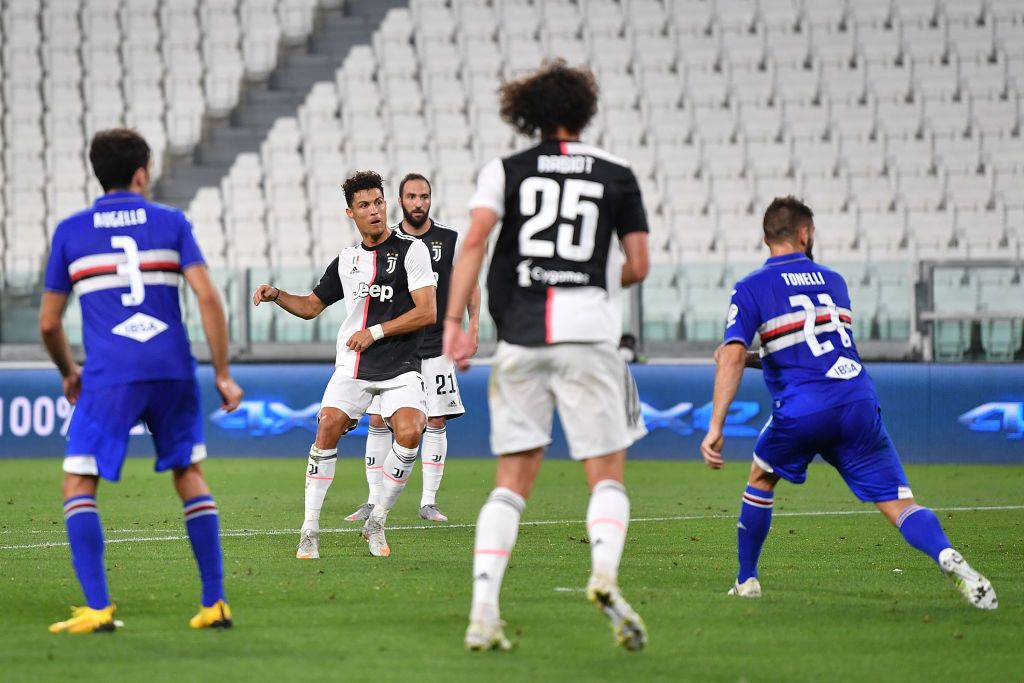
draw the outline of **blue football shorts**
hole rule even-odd
[[[91,390],[85,385],[76,405],[69,429],[64,471],[75,474],[98,475],[110,481],[118,481],[127,451],[130,431],[140,420],[144,421],[152,434],[156,452],[155,470],[182,469],[207,457],[203,434],[203,420],[198,382],[192,379],[137,382]]]
[[[808,465],[819,453],[824,460],[836,468],[853,493],[864,502],[876,502],[912,498],[912,493],[895,447],[884,426],[879,405],[875,400],[860,400],[798,417],[788,417],[774,414],[761,433],[754,450],[754,460],[762,469],[772,472],[791,483],[800,484],[806,480]]]

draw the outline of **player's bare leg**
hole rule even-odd
[[[202,581],[202,593],[200,610],[190,621],[191,628],[229,628],[233,625],[231,611],[227,603],[223,585],[223,558],[219,535],[220,530],[218,508],[211,494],[199,463],[194,463],[185,468],[173,470],[173,479],[176,490],[183,503],[186,528]]]
[[[584,467],[591,493],[586,519],[592,557],[592,571],[587,587],[587,599],[609,616],[617,642],[628,650],[641,650],[647,643],[647,633],[642,619],[622,596],[618,586],[618,571],[624,547],[630,514],[630,504],[624,483],[624,470],[627,453],[623,450],[584,461]]]
[[[426,415],[416,408],[404,407],[398,409],[390,418],[391,427],[394,434],[394,442],[383,464],[383,477],[379,504],[374,507],[364,525],[362,535],[367,540],[371,555],[385,557],[390,555],[390,549],[385,539],[384,530],[388,514],[395,504],[405,487],[414,467],[422,433],[426,425]]]
[[[116,608],[110,600],[107,584],[104,562],[104,538],[96,500],[98,476],[65,473],[62,486],[67,534],[71,548],[72,563],[86,600],[86,606],[72,608],[72,615],[70,619],[52,624],[49,628],[50,633],[65,632],[75,634],[115,631],[115,624],[113,616]]]
[[[498,460],[496,486],[479,512],[476,528],[473,569],[473,594],[469,625],[465,638],[465,649],[477,651],[511,649],[511,644],[503,634],[503,623],[500,618],[499,599],[504,574],[517,538],[520,519],[542,461],[542,448],[528,451],[503,455]]]
[[[944,574],[951,578],[957,588],[970,604],[980,609],[996,609],[998,605],[996,594],[988,579],[971,567],[959,552],[953,548],[936,515],[930,509],[920,505],[912,498],[877,502],[876,506],[900,532],[909,545],[926,554],[936,562]]]
[[[741,508],[737,528],[737,550],[739,567],[733,587],[728,591],[728,595],[749,598],[759,598],[762,593],[758,575],[758,563],[762,548],[770,529],[773,508],[774,490],[779,480],[778,475],[763,469],[756,460],[752,464],[746,488],[741,499]]]
[[[442,416],[428,418],[426,433],[423,437],[422,453],[423,467],[422,477],[423,481],[423,486],[419,512],[420,518],[432,521],[447,521],[448,517],[441,512],[436,503],[436,496],[442,480],[445,466],[447,451],[446,418]]]
[[[383,464],[392,446],[392,438],[391,433],[382,417],[376,414],[370,414],[369,425],[364,458],[365,462],[365,472],[368,488],[368,494],[367,501],[346,517],[346,521],[365,521],[375,505],[379,503],[383,473]]]
[[[337,459],[337,445],[343,433],[352,426],[353,420],[339,408],[323,407],[318,416],[318,428],[314,443],[310,449],[306,470],[304,505],[304,520],[300,533],[300,542],[295,556],[299,559],[319,559],[319,519],[324,500],[334,478]]]

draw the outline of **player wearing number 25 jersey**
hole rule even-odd
[[[793,197],[775,199],[763,217],[764,240],[772,254],[763,267],[737,282],[729,307],[723,343],[715,353],[717,363],[712,418],[701,448],[706,464],[715,469],[722,468],[723,423],[742,376],[746,352],[756,336],[761,340],[760,360],[773,402],[773,411],[755,446],[750,476],[743,496],[738,528],[739,571],[730,594],[745,597],[761,596],[756,563],[770,526],[774,489],[780,478],[798,484],[805,482],[808,465],[818,454],[837,469],[857,498],[874,503],[913,547],[929,555],[977,608],[996,608],[995,594],[990,583],[971,568],[951,545],[933,511],[916,503],[894,446],[884,426],[875,389],[858,356],[851,329],[852,315],[847,285],[839,274],[815,263],[811,257],[815,227],[811,210]]]
[[[616,348],[621,331],[620,288],[642,281],[648,271],[647,223],[638,183],[627,161],[580,141],[579,134],[596,112],[596,86],[592,73],[557,62],[501,87],[501,117],[524,135],[541,134],[540,145],[485,165],[471,201],[471,226],[453,273],[445,323],[444,352],[463,366],[474,347],[460,323],[484,257],[488,234],[502,221],[487,278],[490,311],[497,328],[499,341],[489,383],[492,451],[498,456],[498,486],[480,511],[476,532],[473,600],[465,644],[471,650],[507,649],[499,617],[498,594],[522,513],[545,447],[550,444],[553,412],[558,409],[572,458],[583,461],[592,495],[586,517],[592,552],[592,570],[587,597],[610,618],[618,642],[629,649],[641,649],[647,640],[643,621],[621,596],[616,579],[629,521],[629,501],[623,481],[626,450],[644,431],[639,425],[639,404],[632,379]]]
[[[217,508],[198,464],[206,457],[202,425],[203,413],[190,346],[178,303],[183,280],[195,291],[210,347],[216,385],[226,410],[237,408],[243,393],[230,377],[227,364],[227,329],[217,290],[213,287],[190,225],[180,211],[145,200],[150,182],[150,151],[146,141],[131,130],[115,129],[97,133],[92,142],[89,159],[105,193],[93,206],[60,222],[53,236],[39,320],[43,342],[62,375],[65,394],[76,407],[69,430],[64,470],[64,511],[74,566],[88,603],[68,620],[51,625],[51,631],[81,633],[115,629],[103,562],[103,538],[95,495],[99,477],[117,482],[125,457],[131,427],[143,419],[152,433],[157,455],[156,471],[173,470],[175,487],[184,504],[185,522],[203,583],[201,610],[190,622],[194,628],[231,626],[231,613],[225,601]],[[86,360],[84,373],[73,360],[60,321],[69,294],[76,293],[81,307]]]

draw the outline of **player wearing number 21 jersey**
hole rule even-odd
[[[488,235],[502,220],[487,278],[490,310],[499,338],[489,384],[492,450],[498,457],[497,486],[483,507],[477,521],[472,607],[464,644],[471,650],[505,649],[510,646],[501,629],[498,601],[503,575],[516,538],[519,521],[546,446],[550,445],[553,413],[557,407],[573,460],[581,460],[592,492],[586,518],[593,564],[586,596],[610,618],[618,642],[629,649],[642,649],[647,639],[643,622],[621,595],[616,580],[629,520],[629,501],[623,481],[626,450],[643,433],[634,383],[616,348],[621,331],[620,288],[643,281],[648,269],[647,223],[638,183],[627,161],[580,141],[579,135],[596,111],[596,86],[592,73],[557,62],[501,87],[501,117],[524,135],[541,134],[540,145],[483,166],[471,204],[471,225],[453,272],[444,332],[445,353],[464,366],[474,346],[460,323],[484,258]]]
[[[114,607],[109,598],[103,559],[103,535],[96,498],[98,479],[119,480],[131,429],[140,419],[147,423],[156,446],[156,471],[172,470],[175,486],[184,504],[185,522],[202,578],[202,608],[190,623],[195,628],[231,626],[231,613],[225,601],[217,508],[199,467],[206,454],[203,436],[203,413],[191,350],[179,304],[180,289],[185,280],[195,292],[208,339],[217,387],[226,410],[237,408],[243,393],[230,377],[227,361],[227,329],[221,305],[188,221],[180,211],[145,200],[150,184],[150,148],[133,130],[115,129],[96,133],[90,148],[90,162],[105,192],[91,207],[62,221],[55,230],[47,268],[39,322],[44,343],[62,375],[65,394],[76,407],[69,430],[64,470],[64,511],[74,567],[88,604],[76,610],[71,619],[51,625],[52,632],[82,633],[114,629]],[[70,293],[76,294],[81,308],[86,359],[84,373],[72,359],[60,319]]]
[[[773,399],[773,411],[755,446],[748,485],[743,495],[738,527],[739,570],[730,595],[757,597],[762,593],[756,565],[770,526],[775,486],[781,478],[796,484],[805,482],[808,465],[819,454],[837,469],[858,499],[875,504],[911,546],[929,555],[976,608],[995,609],[997,602],[991,583],[971,568],[951,545],[934,513],[915,501],[894,446],[884,426],[874,385],[862,364],[853,339],[851,305],[847,286],[841,275],[811,260],[815,227],[811,209],[792,197],[774,199],[763,217],[764,240],[772,254],[763,267],[737,282],[729,307],[723,343],[715,353],[717,364],[712,415],[707,436],[700,447],[706,463],[715,470],[722,467],[723,424],[742,377],[747,347],[759,336],[764,378]]]

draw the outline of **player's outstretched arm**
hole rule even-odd
[[[252,299],[254,306],[258,306],[262,303],[273,302],[291,314],[307,320],[315,318],[326,309],[326,304],[314,293],[304,296],[291,294],[277,287],[267,284],[261,284],[256,288]]]
[[[70,403],[75,404],[81,389],[81,367],[74,361],[62,324],[62,316],[67,300],[67,295],[47,290],[43,295],[39,316],[41,337],[48,352],[61,374],[64,394]]]
[[[649,256],[648,233],[641,231],[636,231],[625,234],[621,241],[626,260],[622,267],[621,278],[621,285],[625,287],[642,282],[646,277],[649,271]]]
[[[436,321],[436,288],[432,285],[409,291],[414,305],[412,309],[393,319],[366,329],[356,331],[349,339],[347,343],[348,348],[358,352],[364,351],[376,341],[384,337],[410,333],[432,324]]]
[[[714,386],[712,411],[707,434],[701,445],[701,453],[706,464],[713,469],[721,469],[725,464],[721,453],[724,442],[723,429],[729,408],[738,390],[743,373],[746,357],[746,347],[737,341],[720,346],[715,352],[716,370]]]
[[[222,409],[228,412],[232,411],[240,405],[244,392],[231,376],[228,363],[228,332],[226,320],[218,291],[211,280],[207,268],[204,264],[196,264],[185,269],[183,274],[196,295],[204,331],[209,347],[215,375],[215,385],[222,398]]]

